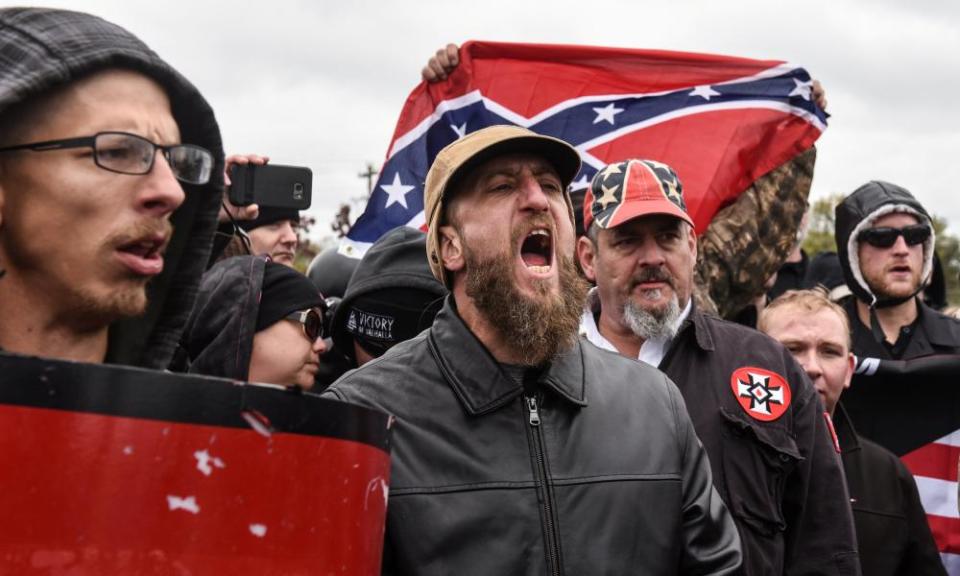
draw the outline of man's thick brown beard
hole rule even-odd
[[[559,265],[560,293],[552,296],[547,285],[538,282],[533,285],[540,297],[532,299],[518,291],[513,278],[514,256],[505,253],[485,260],[464,246],[466,265],[466,293],[494,329],[518,353],[521,365],[540,366],[571,348],[576,339],[588,289],[587,283],[577,272],[572,258],[558,255],[554,265]]]

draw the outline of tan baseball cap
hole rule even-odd
[[[449,287],[440,256],[438,230],[443,209],[443,202],[448,189],[482,163],[499,156],[517,153],[540,155],[553,165],[561,179],[561,184],[566,190],[580,169],[581,162],[578,152],[570,145],[559,139],[542,135],[521,127],[509,125],[498,125],[485,128],[464,136],[445,147],[438,153],[426,177],[424,210],[428,227],[426,244],[428,261],[433,273],[445,286]],[[569,195],[565,194],[570,213],[573,218]]]

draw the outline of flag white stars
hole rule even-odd
[[[689,96],[698,96],[708,101],[714,96],[718,96],[721,94],[714,90],[708,85],[702,85],[698,86],[689,93]]]
[[[586,188],[590,185],[590,181],[586,174],[582,174],[580,178],[570,184],[570,190],[578,190]]]
[[[794,77],[795,87],[789,94],[790,97],[798,96],[810,102],[811,98],[812,86],[812,81],[801,81],[795,78]]]
[[[593,110],[597,115],[592,124],[596,124],[602,121],[609,122],[612,126],[615,122],[614,117],[618,114],[623,112],[624,109],[616,107],[614,103],[610,103],[605,107],[600,108],[594,107]]]
[[[394,179],[391,184],[381,185],[380,188],[384,190],[388,195],[384,208],[388,208],[393,204],[401,204],[405,210],[408,207],[405,195],[416,187],[412,185],[404,185],[400,178],[399,173],[395,173]]]

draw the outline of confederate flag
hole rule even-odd
[[[585,188],[593,175],[607,163],[633,157],[657,160],[673,166],[683,183],[689,212],[701,232],[715,213],[761,176],[811,146],[825,129],[826,116],[812,101],[810,76],[803,69],[785,62],[688,53],[575,46],[468,42],[461,47],[459,65],[445,82],[418,85],[407,99],[377,182],[364,214],[357,220],[340,251],[358,257],[379,237],[396,226],[423,227],[423,186],[429,166],[440,149],[465,134],[493,124],[515,124],[565,140],[579,149],[584,165],[572,188]]]

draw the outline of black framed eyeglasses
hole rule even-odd
[[[888,248],[892,246],[896,243],[898,237],[902,235],[905,241],[908,246],[914,246],[922,243],[930,238],[932,231],[929,225],[923,224],[917,224],[901,228],[883,227],[868,228],[859,233],[858,237],[858,241],[867,243],[878,248]]]
[[[286,319],[300,323],[305,336],[313,343],[318,338],[327,338],[327,332],[323,311],[316,308],[312,308],[306,310],[296,311],[286,316]]]
[[[0,152],[7,152],[24,150],[38,152],[75,148],[90,147],[94,150],[94,162],[99,168],[118,173],[132,175],[147,175],[153,168],[157,150],[161,151],[177,179],[188,184],[202,185],[210,181],[214,160],[211,152],[199,146],[184,144],[165,146],[156,144],[140,136],[124,132],[110,132],[98,132],[92,136],[37,142],[0,148]]]

